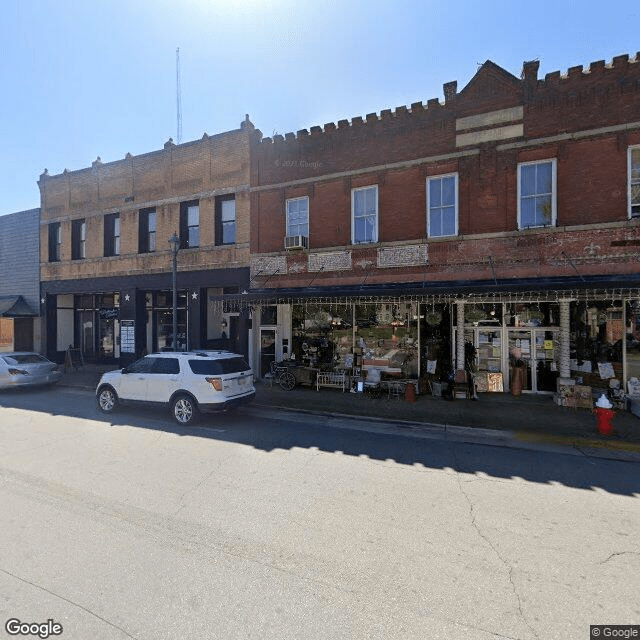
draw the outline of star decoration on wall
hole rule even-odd
[[[130,300],[130,298],[129,294],[127,294],[124,296],[124,300],[127,302],[131,301]]]
[[[45,304],[45,298],[41,298],[41,304]]]
[[[198,298],[198,294],[197,292],[193,292],[192,294],[192,298],[193,300],[197,300]]]

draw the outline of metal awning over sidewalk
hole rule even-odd
[[[28,303],[24,300],[23,296],[19,295],[17,296],[0,296],[0,317],[37,317],[39,314],[32,309]]]
[[[241,309],[257,305],[302,303],[315,304],[341,304],[403,301],[449,303],[463,300],[471,303],[498,302],[557,301],[561,299],[582,300],[594,300],[629,298],[640,298],[640,274],[628,274],[620,276],[602,276],[512,279],[473,281],[431,281],[364,285],[322,286],[311,286],[295,288],[257,288],[238,294],[226,294],[210,296],[210,301],[223,301],[233,307]]]

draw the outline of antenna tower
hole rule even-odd
[[[176,88],[177,110],[177,144],[180,144],[182,139],[182,125],[181,102],[181,93],[180,70],[180,64],[179,47],[176,50]]]

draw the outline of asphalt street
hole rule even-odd
[[[348,419],[296,414],[253,408],[228,416],[208,417],[197,427],[179,428],[162,409],[124,409],[109,418],[97,412],[92,394],[72,389],[0,394],[0,607],[1,637],[11,637],[4,627],[7,619],[43,623],[50,619],[62,625],[62,640],[71,639],[337,638],[530,639],[587,640],[590,624],[640,624],[640,463],[588,457],[576,451],[510,447],[494,442],[457,442]]]

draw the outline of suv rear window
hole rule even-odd
[[[250,367],[242,357],[233,357],[233,358],[198,360],[189,360],[188,363],[193,373],[199,375],[219,375],[237,373],[248,371]]]

